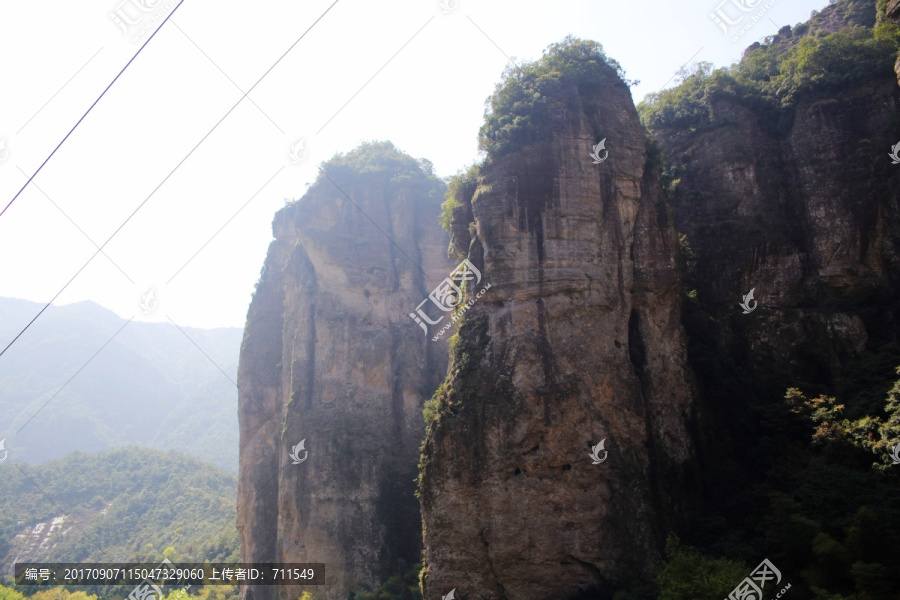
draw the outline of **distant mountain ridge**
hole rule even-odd
[[[238,328],[201,329],[184,327],[183,332],[170,323],[128,322],[106,309],[90,301],[49,308],[0,360],[0,439],[5,439],[10,459],[40,463],[75,450],[94,452],[130,444],[186,453],[213,463],[233,473],[237,471],[238,441],[236,370],[242,331]],[[43,305],[19,299],[0,298],[0,340],[5,346],[38,312]]]

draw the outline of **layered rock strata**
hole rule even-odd
[[[672,218],[628,87],[605,62],[599,67],[608,83],[595,87],[563,83],[549,103],[541,128],[529,131],[524,144],[502,155],[489,154],[475,185],[459,185],[453,217],[453,249],[469,258],[491,288],[468,309],[453,348],[448,378],[435,398],[437,415],[430,425],[422,457],[420,486],[425,540],[424,592],[426,600],[437,600],[453,589],[466,600],[566,598],[610,592],[613,582],[649,576],[651,565],[660,553],[663,533],[681,509],[693,451],[687,428],[692,412],[692,396],[685,360],[685,337],[680,322],[680,282],[677,260],[678,244]],[[600,148],[598,165],[590,153],[603,138],[608,156]]]
[[[437,224],[443,187],[424,162],[419,165],[387,144],[370,144],[330,162],[303,198],[279,211],[273,223],[274,237],[248,315],[239,369],[241,446],[238,522],[244,562],[324,562],[324,585],[308,589],[319,599],[344,599],[357,581],[376,585],[397,568],[398,558],[414,564],[420,557],[420,518],[415,493],[416,466],[424,430],[422,406],[446,371],[447,344],[428,339],[408,315],[453,267],[446,257],[447,235]],[[258,600],[275,597],[296,600],[303,588],[260,586],[242,589],[242,598]]]
[[[678,230],[682,233],[691,273],[689,280],[710,331],[696,334],[714,341],[716,355],[727,356],[777,400],[789,385],[833,393],[841,372],[865,350],[900,341],[900,275],[900,173],[888,154],[899,139],[900,89],[888,63],[861,83],[837,89],[820,88],[799,94],[776,111],[759,102],[743,102],[728,94],[709,94],[706,99],[708,119],[688,132],[685,127],[653,129],[673,177],[672,201]],[[861,4],[850,13],[828,6],[806,25],[785,29],[770,42],[776,47],[791,47],[823,23],[828,25],[824,32],[853,31],[852,27],[876,25],[874,5]],[[748,315],[739,304],[752,289]],[[748,48],[744,60],[752,60],[760,45]]]

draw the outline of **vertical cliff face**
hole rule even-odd
[[[420,483],[425,545],[424,594],[428,600],[437,599],[454,589],[467,599],[565,598],[608,591],[613,581],[647,575],[660,546],[662,532],[684,499],[673,491],[675,485],[687,486],[685,465],[693,454],[686,428],[693,408],[685,364],[685,338],[679,321],[680,284],[676,262],[678,241],[628,88],[595,45],[571,40],[553,47],[542,60],[509,75],[499,88],[481,140],[490,153],[474,186],[470,178],[458,186],[452,224],[454,250],[468,256],[491,288],[468,309],[453,348],[448,378],[433,400],[438,416],[430,423],[422,456]],[[599,148],[600,165],[593,162],[591,148],[605,138],[609,157]],[[507,108],[523,97],[528,114],[509,114]],[[598,450],[599,465],[588,455],[604,439],[606,448]]]
[[[804,520],[840,540],[842,528],[880,493],[897,487],[872,468],[898,440],[883,423],[895,418],[885,401],[900,361],[900,171],[889,155],[899,140],[900,89],[893,69],[900,44],[900,31],[883,13],[886,2],[839,0],[803,23],[747,49],[740,64],[717,70],[701,68],[675,88],[651,98],[638,109],[665,155],[666,178],[687,269],[684,320],[702,417],[697,443],[703,471],[706,514],[694,515],[691,543],[710,548],[726,539],[754,540],[764,522],[767,538],[755,547],[806,586],[834,592],[840,585],[815,574],[840,572],[861,559],[850,551],[834,564],[817,563],[814,537],[780,525],[783,514],[796,522]],[[812,403],[798,409],[800,394],[835,404],[837,417],[810,416]],[[879,522],[896,521],[897,507],[880,507]],[[897,559],[884,553],[883,563],[891,574]],[[891,532],[875,535],[891,548]],[[861,592],[867,585],[859,578],[852,585]],[[834,428],[830,435],[810,423]]]
[[[255,296],[249,310],[239,369],[241,450],[238,519],[244,561],[325,562],[325,586],[314,589],[318,598],[343,599],[356,581],[376,584],[396,567],[397,559],[417,562],[421,547],[420,518],[414,491],[418,447],[423,436],[422,405],[446,372],[446,344],[429,340],[408,315],[451,267],[446,255],[447,236],[437,224],[443,184],[431,174],[430,165],[417,162],[385,143],[367,145],[324,164],[320,177],[303,198],[279,211],[273,224],[274,236]],[[244,598],[272,598],[274,586],[243,589]],[[297,599],[300,589],[277,588],[279,597]],[[303,439],[305,447],[294,453],[300,464],[289,455]]]
[[[842,372],[862,351],[900,340],[896,307],[900,298],[900,204],[900,174],[887,154],[900,137],[896,117],[900,104],[900,90],[891,67],[897,48],[850,27],[875,25],[875,4],[858,3],[851,12],[842,6],[830,6],[805,25],[784,29],[765,46],[753,45],[730,75],[700,83],[708,86],[695,107],[695,118],[689,123],[650,118],[651,128],[664,152],[673,178],[672,199],[678,230],[684,233],[691,270],[689,286],[696,291],[697,336],[713,340],[716,355],[728,356],[745,371],[753,384],[779,399],[789,384],[833,392]],[[804,59],[789,58],[780,72],[770,67],[762,80],[759,64],[783,59],[789,50]],[[746,316],[738,303],[753,288],[755,310]],[[697,85],[697,76],[686,85]]]

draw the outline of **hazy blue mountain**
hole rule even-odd
[[[10,460],[23,460],[36,464],[75,451],[96,452],[129,444],[188,453],[232,472],[237,471],[238,447],[237,392],[234,384],[242,332],[239,328],[196,329],[184,327],[184,333],[170,323],[128,322],[91,301],[49,308],[0,360],[0,440],[5,438]],[[40,310],[41,304],[0,297],[0,347],[4,347]]]

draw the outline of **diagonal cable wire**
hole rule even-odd
[[[377,70],[353,95],[332,117],[328,119],[316,133],[318,135],[377,77],[425,28],[435,17],[432,16]],[[431,281],[427,274],[416,262],[412,260],[400,246],[342,189],[323,171],[322,174],[364,215],[393,245],[397,247],[404,256]]]
[[[171,17],[186,0],[180,0],[173,10],[166,17],[157,29],[153,32],[130,60],[126,64],[102,92],[49,155],[43,162],[20,190],[15,195],[0,213],[0,218],[5,213],[49,161],[99,102],[125,71],[136,59]]]
[[[284,168],[282,165],[266,182],[242,207],[230,218],[222,226],[207,242],[203,244],[187,262],[174,274],[172,276],[165,284],[167,285],[185,268],[200,254],[215,237],[230,224],[232,220],[233,220],[259,195]]]
[[[185,337],[193,345],[208,359],[210,363],[214,366],[233,384],[240,394],[244,394],[260,411],[264,415],[268,418],[273,420],[276,418],[267,413],[263,407],[249,394],[241,389],[237,383],[188,335],[181,326],[176,323],[170,316],[166,315],[166,317]]]
[[[372,76],[339,110],[315,133],[319,135],[335,117],[343,111],[349,103],[371,83],[380,72],[386,68],[402,50],[418,36],[421,31],[436,17],[432,16],[425,23],[402,47]]]
[[[99,249],[99,247],[85,231],[64,211],[62,209],[41,187],[34,183],[34,187],[43,194],[46,199],[67,219],[75,228],[79,230],[86,239],[95,247]],[[110,262],[114,266],[133,284],[135,283],[124,271],[117,263],[115,263],[104,251],[103,254]],[[17,164],[17,168],[27,177],[27,175]]]
[[[19,466],[16,462],[15,466],[35,487],[42,494],[59,510],[61,514],[65,514],[65,512],[59,504],[55,501],[36,483],[34,479],[19,467]],[[105,552],[96,542],[93,537],[88,535],[73,518],[72,524],[86,537],[92,542],[95,547],[100,551],[104,558],[109,559]]]
[[[335,0],[313,23],[264,73],[202,138],[151,192],[99,248],[77,272],[18,334],[14,337],[0,353],[0,358],[7,352],[12,345],[19,339],[52,303],[92,261],[102,250],[172,176],[197,149],[241,103],[285,57],[324,17],[340,0]]]
[[[72,80],[92,61],[103,50],[103,46],[67,81],[67,82],[34,114],[16,133],[18,136],[24,128],[60,93],[65,89]]]
[[[240,207],[236,213],[224,223],[196,253],[166,282],[166,286],[191,262],[213,241],[240,213],[267,187],[284,168],[282,165],[245,204]],[[260,412],[267,417],[272,418],[252,396],[240,388],[236,381],[233,380],[220,365],[213,360],[187,332],[170,317],[167,314],[166,317],[207,359],[214,366],[233,384],[240,394],[242,393],[259,408]]]
[[[258,403],[256,403],[254,399],[248,394],[245,392],[243,392],[237,384],[237,383],[233,381],[223,369],[220,368],[218,364],[214,361],[212,359],[194,340],[176,323],[169,317],[167,315],[167,317],[173,325],[175,325],[188,340],[202,353],[203,353],[206,358],[221,372],[230,380],[235,386],[238,389],[239,393],[244,393],[245,396],[249,399],[255,404],[257,405],[261,412],[269,418],[273,420],[275,420],[275,418],[267,414]],[[391,238],[369,217],[366,214],[346,193],[338,186],[335,183],[335,187],[337,187],[341,192],[343,194],[355,205],[363,214],[367,216],[372,223],[395,245],[409,260],[421,270],[421,267],[418,266],[403,250],[403,249],[398,246],[397,245],[392,238]],[[228,224],[229,223],[244,209],[249,203],[251,201],[261,192],[262,188],[256,193],[258,194],[254,194],[254,195],[248,202],[244,204],[232,218],[227,221],[223,227],[218,230],[213,236],[214,239]],[[174,275],[173,274],[172,280],[179,273],[180,273],[183,268],[196,257],[198,253],[204,249],[209,243],[211,240],[212,242],[212,237],[207,243],[202,246],[198,252],[194,254],[188,262]],[[363,387],[367,386],[370,381],[381,372],[384,368],[383,365],[380,369],[376,370],[373,374],[365,383]],[[53,397],[49,398],[51,399],[41,407],[38,412],[39,412],[60,392],[62,388],[59,389]],[[325,425],[330,424],[330,422],[335,418],[333,417],[337,416],[337,413],[334,414],[336,415],[332,415],[332,417],[327,421],[326,421]],[[267,185],[281,170],[280,168],[279,170],[276,174],[272,176],[269,181],[267,181],[263,188]],[[80,370],[71,378],[66,383],[63,387],[69,383],[84,367],[83,365],[82,369],[78,369]],[[424,25],[410,40],[410,41],[423,29],[424,29]],[[374,80],[374,76],[363,86],[363,89],[373,78]],[[94,355],[91,358],[88,362],[94,358],[94,356],[96,356],[102,348]],[[375,75],[376,75],[381,72],[381,70],[383,70],[384,67],[382,67],[382,69],[379,69],[379,70]],[[27,422],[26,423],[23,427],[29,423],[34,417],[33,415],[32,418]],[[398,53],[399,55],[399,50],[391,59],[392,60]],[[360,91],[362,91],[362,88],[357,93],[357,94],[354,94],[354,98]],[[248,93],[249,95],[249,89],[248,92],[244,94],[245,98]],[[351,101],[349,101],[343,106],[345,107]],[[408,43],[403,45],[404,49],[406,45],[410,42],[406,42]],[[98,248],[98,251],[102,250],[102,246],[101,248]],[[329,180],[331,180],[334,185],[333,179],[332,181],[330,178],[329,176]],[[109,343],[108,341],[107,344],[104,344],[104,347]],[[332,117],[329,121],[333,119],[335,117]],[[352,101],[353,98],[349,99]],[[108,242],[110,240],[107,240],[107,244]],[[334,115],[337,116],[337,113]],[[386,63],[385,68],[387,65]],[[20,430],[18,431],[21,431],[21,427]],[[390,61],[391,60],[387,61],[390,62]],[[94,244],[95,246],[97,245],[95,244]],[[423,273],[425,272],[423,271],[422,271]],[[171,280],[172,279],[168,280],[171,281]],[[403,49],[402,47],[401,50]],[[341,111],[343,108],[342,106],[342,108]],[[104,246],[106,245],[105,243]],[[427,278],[427,273],[426,276]],[[32,322],[34,321],[33,319]],[[124,324],[123,327],[124,329]],[[259,83],[258,81],[257,83]],[[339,110],[338,112],[340,112]],[[264,112],[263,114],[265,114]],[[37,414],[36,412],[35,414]],[[427,23],[426,24],[427,26]],[[177,28],[177,25],[176,26]],[[202,50],[201,51],[202,53]],[[224,75],[224,72],[223,73]],[[227,78],[227,75],[226,76]],[[255,88],[255,85],[254,86]],[[252,91],[252,88],[251,89]],[[327,123],[326,124],[327,126]],[[277,128],[277,125],[276,126]],[[201,141],[202,143],[202,140]],[[49,197],[48,198],[49,200]],[[51,201],[52,203],[52,200]],[[55,206],[55,203],[54,204]],[[73,223],[74,225],[74,222]],[[77,228],[77,225],[76,226]],[[121,230],[121,227],[120,228]],[[95,255],[96,257],[96,254]],[[126,324],[127,326],[127,323]],[[121,329],[120,330],[121,332]],[[5,350],[4,351],[5,353]],[[86,364],[85,365],[86,367]]]
[[[232,380],[230,376],[206,353],[184,330],[183,328],[176,323],[167,315],[168,320],[177,328],[178,328],[181,333],[212,363],[221,373],[227,377],[236,388],[238,390],[239,394],[242,393],[256,405],[265,416],[274,421],[278,419],[277,418],[272,416],[265,412],[259,404],[248,394],[242,390],[240,388],[236,382]],[[176,274],[171,278],[170,277],[169,283],[176,276],[202,251],[212,240],[214,238],[237,216],[258,194],[263,190],[274,177],[284,168],[282,167],[283,168],[278,170],[269,180],[264,185],[253,197],[239,209],[237,213],[236,213],[213,235],[211,239],[204,244],[187,262],[184,266],[182,266]],[[432,16],[432,19],[431,19],[422,26],[413,36],[412,38],[397,51],[386,64],[367,81],[360,90],[356,92],[352,98],[339,109],[337,113],[331,117],[319,131],[319,132],[333,120],[351,101],[370,83],[388,64],[413,40],[428,24],[433,18]],[[395,245],[401,253],[421,271],[426,277],[427,279],[427,274],[422,270],[420,266],[415,263],[403,250],[400,246],[396,244],[396,242],[381,229],[371,218],[360,208],[356,202],[354,202],[352,198],[343,191],[331,178],[326,175],[328,178],[342,194],[350,200],[358,210],[364,214],[379,230],[380,231],[388,238],[391,243]],[[253,90],[268,73],[270,71],[277,65],[284,56],[283,54],[282,56],[260,79],[253,85],[246,93],[242,92],[243,94],[242,98],[238,102],[238,104],[245,98],[247,97],[249,93]],[[227,78],[231,81],[230,77],[229,77],[219,67],[215,63],[215,62],[210,59],[207,54],[201,50],[196,44],[190,38],[190,37],[185,34],[184,33],[173,21],[173,25],[174,25],[192,42],[198,49],[202,53],[216,66],[226,77]],[[126,220],[113,234],[104,244],[104,245],[98,248],[98,252],[102,251],[102,247],[106,245],[118,232],[134,215],[134,213],[131,214]],[[368,384],[380,373],[382,372],[385,367],[384,364],[382,367],[378,369],[373,373],[371,377],[369,377],[363,385],[362,388],[365,389]],[[336,1],[321,15],[317,21],[313,23],[313,27],[329,10],[337,3],[338,0],[334,0]],[[220,121],[216,125],[213,129],[214,130],[221,123],[224,118],[228,116],[228,114],[236,108],[237,104],[236,104]],[[196,151],[196,145],[195,148],[177,165],[175,169],[176,169],[192,154],[195,149]],[[331,416],[323,425],[327,425],[330,424],[333,419],[337,416],[337,412]],[[171,175],[171,172],[170,175],[166,177],[160,185],[152,192],[151,193],[151,197],[159,188]],[[29,324],[26,328],[27,329],[46,308],[46,306]],[[301,38],[297,40],[294,45],[285,52],[285,55],[301,40],[303,36],[301,36]],[[199,146],[212,132],[211,130],[198,144],[197,146]],[[149,200],[149,195],[148,198],[140,205],[138,207],[135,211],[136,212],[140,209],[147,200]],[[271,122],[271,118],[268,117],[262,109],[257,106],[257,107]],[[24,329],[10,344],[11,345],[24,332]],[[68,384],[69,381],[71,381],[78,372],[76,372],[76,374],[68,381],[64,385],[63,387]],[[88,262],[89,263],[96,256],[96,252]],[[8,345],[7,348],[2,352],[0,352],[0,357],[9,347]],[[305,36],[307,32],[308,34],[309,28],[303,35]],[[239,91],[242,91],[239,86],[235,85],[237,88],[238,86]],[[54,398],[56,394],[54,394],[54,395],[48,402]],[[41,407],[42,410],[47,404],[46,402],[45,405]],[[95,356],[96,356],[102,348],[94,355]],[[356,397],[355,393],[352,399],[351,397],[351,400]],[[279,126],[273,122],[273,124],[277,127]],[[251,102],[256,106],[256,104],[254,104],[251,98]],[[58,394],[61,390],[62,388],[56,393]],[[128,324],[127,322],[122,328],[124,328],[124,326]],[[93,355],[90,360],[88,362],[93,359]],[[109,342],[103,346],[105,347]],[[78,371],[80,372],[84,367]],[[30,421],[32,419],[29,419],[29,423]],[[79,270],[80,274],[81,270]],[[69,283],[71,283],[71,279],[70,281]],[[68,286],[67,282],[66,286]],[[38,412],[40,412],[40,408],[39,410]],[[33,420],[34,416],[32,416]],[[311,25],[310,30],[312,27]],[[233,80],[232,83],[234,84]],[[20,430],[18,431],[21,431],[21,427]],[[84,266],[82,269],[83,270]],[[77,272],[76,275],[77,277]],[[59,295],[58,293],[57,296]],[[48,305],[49,307],[49,302]],[[26,424],[27,426],[27,421]],[[48,498],[49,500],[49,495]],[[101,551],[102,553],[102,548]]]
[[[237,384],[212,358],[189,336],[185,330],[175,323],[168,315],[167,317],[172,323],[215,367],[226,376],[226,377],[236,388],[241,393],[258,407],[261,413],[267,417],[273,419],[256,401],[250,394],[243,392]],[[264,188],[284,169],[284,167],[280,167],[273,176],[269,178],[263,186],[227,221],[187,262],[179,270],[169,281],[170,283],[178,273],[179,273],[226,227],[246,206],[261,193]],[[17,434],[22,431],[27,424],[57,396],[85,367],[113,340],[129,322],[135,318],[133,316],[132,319],[127,322],[99,349],[94,354],[81,368],[66,381],[61,388],[48,399],[46,403],[16,432]],[[38,487],[36,483],[32,480],[36,487],[55,505],[59,508],[59,506],[51,497]],[[94,544],[105,556],[105,553],[102,548],[95,543]],[[76,525],[83,535],[88,535],[80,527]],[[35,183],[35,187],[44,193],[39,187]],[[23,474],[31,479],[28,475],[23,472]],[[53,201],[47,196],[47,200]],[[60,208],[60,212],[65,214]],[[78,226],[72,221],[73,225]],[[57,205],[53,203],[55,207]]]
[[[243,94],[244,93],[240,86],[226,73],[191,37],[187,35],[181,27],[173,20],[172,25],[178,29],[186,39],[192,43],[196,47],[198,51],[206,57],[208,61],[220,71],[221,74],[233,84],[235,88]],[[252,98],[247,97],[247,101],[251,102],[283,135],[285,133],[266,112],[261,109]]]
[[[17,430],[17,434],[67,386],[133,319],[136,315],[130,319],[85,362],[32,416]],[[252,197],[207,241],[175,275],[179,273],[245,208],[253,199],[257,197],[268,184],[285,168],[281,167]],[[218,370],[222,372],[237,389],[241,391],[237,384],[185,331],[167,315],[167,317],[172,323]],[[261,412],[269,416],[249,394],[242,392],[259,407]],[[168,280],[171,282],[174,276]]]
[[[507,59],[511,63],[518,68],[520,68],[518,64],[489,36],[487,34],[467,13],[466,17],[484,36],[487,40],[491,42]]]
[[[686,67],[704,48],[702,46],[695,54],[678,69],[675,73],[657,92],[658,94],[676,77],[683,72]]]
[[[72,376],[45,402],[16,432],[16,434],[20,433],[35,417],[39,413],[93,360],[107,345],[115,339],[118,335],[135,317],[134,316],[126,322],[98,349]]]

